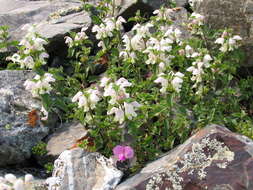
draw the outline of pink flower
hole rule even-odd
[[[116,156],[119,161],[125,161],[127,159],[133,158],[134,154],[134,150],[129,146],[125,146],[117,145],[117,146],[113,148],[113,152],[115,156]]]

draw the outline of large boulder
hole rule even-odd
[[[37,24],[37,32],[42,36],[49,39],[50,43],[47,47],[47,51],[54,56],[66,56],[67,51],[67,47],[64,42],[64,37],[68,32],[80,30],[81,28],[85,26],[89,27],[91,23],[91,20],[87,12],[82,10],[82,2],[78,0],[38,0],[34,1],[20,0],[9,0],[7,4],[5,0],[0,0],[1,7],[0,10],[0,25],[8,25],[10,28],[10,33],[11,39],[20,41],[27,32],[20,29],[26,24]]]
[[[35,109],[39,110],[41,106],[38,101],[32,98],[31,93],[25,90],[23,84],[25,80],[33,78],[35,74],[29,71],[10,71],[6,70],[4,71],[0,71],[0,137],[0,167],[5,166],[9,164],[17,164],[23,162],[31,157],[31,148],[35,145],[47,135],[49,131],[49,128],[44,126],[41,122],[38,121],[36,127],[31,127],[28,123],[28,114],[31,110]]]
[[[235,134],[223,127],[215,125],[210,125],[200,131],[189,139],[184,143],[161,158],[149,164],[136,175],[127,180],[118,186],[115,190],[163,190],[167,189],[176,190],[202,190],[206,189],[211,190],[236,190],[253,189],[253,169],[253,141],[243,136]]]
[[[54,163],[54,169],[52,177],[47,179],[48,190],[110,190],[114,189],[121,179],[123,173],[115,168],[112,164],[112,161],[106,158],[98,153],[89,153],[79,148],[75,148],[75,149],[64,151]]]
[[[202,14],[205,18],[205,22],[212,27],[218,29],[233,28],[235,33],[243,37],[244,48],[246,52],[248,57],[245,66],[253,66],[253,53],[252,55],[253,47],[253,1],[251,0],[193,0],[194,4],[193,8],[195,12]]]
[[[0,12],[0,25],[6,25],[10,26],[10,33],[12,38],[18,40],[22,39],[26,32],[21,30],[22,26],[26,24],[35,24],[33,23],[39,24],[38,31],[43,37],[51,39],[58,36],[63,35],[72,30],[76,30],[81,28],[82,26],[89,25],[91,21],[87,13],[81,11],[82,3],[77,0],[56,0],[52,1],[48,0],[30,1],[22,0],[9,0],[7,4],[5,0],[0,0],[1,5]]]

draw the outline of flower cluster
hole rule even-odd
[[[78,107],[83,109],[84,112],[88,112],[92,110],[96,107],[96,105],[100,100],[101,99],[100,96],[101,95],[98,89],[89,89],[84,92],[84,93],[80,91],[72,98],[72,102],[78,102]]]
[[[225,30],[220,38],[216,39],[215,43],[221,45],[220,49],[218,49],[222,52],[225,52],[232,51],[237,48],[238,48],[240,43],[238,43],[242,41],[242,38],[238,35],[236,35],[232,36],[229,32]]]
[[[191,81],[192,80],[195,84],[191,87],[193,88],[197,88],[198,84],[202,82],[202,77],[204,73],[204,69],[207,68],[209,68],[211,66],[210,63],[213,59],[209,54],[201,53],[194,51],[194,50],[191,46],[187,45],[186,44],[185,50],[185,54],[187,58],[190,58],[194,60],[192,63],[192,66],[189,67],[185,70],[192,73]]]
[[[55,79],[52,74],[48,73],[45,73],[43,76],[37,75],[33,78],[35,79],[29,80],[29,79],[25,81],[24,85],[26,90],[30,91],[32,93],[33,97],[38,97],[43,94],[50,93],[51,90],[53,89],[51,85],[51,82],[55,82]]]
[[[192,34],[202,34],[202,31],[200,27],[203,25],[204,25],[204,16],[203,16],[200,14],[193,12],[190,17],[189,20],[191,21],[188,25],[188,27],[191,31]]]
[[[124,23],[126,22],[124,18],[120,16],[116,19],[115,17],[109,17],[104,19],[103,21],[104,22],[99,25],[94,25],[92,29],[92,32],[96,33],[96,39],[101,40],[98,44],[98,46],[103,48],[103,49],[107,48],[104,46],[106,46],[103,40],[103,39],[114,36],[113,35],[113,32],[116,31],[120,31],[122,28],[122,23]]]
[[[170,72],[167,76],[165,73],[161,73],[159,74],[157,79],[153,82],[158,83],[160,83],[162,87],[160,90],[161,93],[164,94],[166,93],[169,85],[169,80],[171,80],[171,84],[174,90],[178,93],[180,93],[183,81],[184,74],[183,74],[180,72],[175,72],[177,73]]]
[[[78,46],[83,40],[87,40],[88,38],[88,37],[85,32],[88,28],[87,27],[83,27],[80,32],[76,33],[73,39],[71,37],[67,36],[65,38],[65,42],[69,47]]]
[[[27,24],[22,27],[22,30],[28,31],[25,37],[20,41],[19,46],[20,44],[19,52],[10,57],[7,57],[7,60],[11,60],[12,62],[20,64],[20,67],[23,68],[33,69],[42,65],[46,65],[46,60],[49,56],[46,52],[44,45],[48,44],[47,43],[47,41],[42,38],[37,34],[35,30],[35,26]]]
[[[120,78],[115,82],[109,82],[110,80],[109,78],[105,77],[101,79],[101,84],[99,86],[104,87],[104,91],[103,95],[106,97],[110,97],[110,99],[109,103],[112,107],[111,108],[107,113],[108,115],[115,114],[115,116],[114,120],[122,124],[126,119],[131,120],[138,115],[136,113],[135,110],[141,106],[138,102],[135,101],[129,102],[124,101],[129,98],[129,93],[127,93],[125,88],[130,86],[133,85],[124,78]]]
[[[24,181],[23,179],[18,179],[15,175],[11,174],[6,174],[4,177],[0,177],[0,189],[3,190],[26,190],[31,189],[32,183],[34,179],[34,178],[31,174],[27,174],[26,173]]]

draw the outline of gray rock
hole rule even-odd
[[[98,153],[90,153],[86,152],[82,149],[76,147],[75,149],[64,151],[54,163],[54,169],[52,177],[47,179],[47,184],[49,185],[48,190],[110,190],[114,189],[119,182],[123,174],[112,165],[112,161],[104,157]]]
[[[157,160],[149,164],[136,175],[117,186],[116,190],[162,190],[166,189],[177,190],[197,190],[210,189],[215,190],[228,189],[235,190],[252,189],[253,187],[252,179],[253,175],[252,171],[253,163],[253,141],[244,136],[233,133],[226,128],[216,125],[210,125],[198,132],[183,144],[169,152],[168,154]]]
[[[53,54],[62,56],[62,54],[66,54],[66,47],[64,43],[64,36],[69,32],[78,30],[84,26],[90,26],[91,20],[89,16],[86,12],[82,11],[82,5],[81,1],[77,0],[40,0],[36,1],[16,0],[9,0],[7,4],[5,0],[0,0],[1,7],[0,10],[0,25],[6,25],[10,26],[10,33],[11,39],[20,41],[27,32],[20,29],[26,24],[37,24],[37,32],[42,36],[49,39],[49,44],[46,48],[48,52]]]
[[[40,107],[39,102],[32,98],[31,93],[25,90],[23,84],[25,80],[34,76],[34,73],[29,71],[10,71],[6,70],[4,71],[0,71],[0,137],[0,166],[5,166],[9,164],[17,164],[23,162],[31,157],[31,150],[34,145],[48,134],[49,128],[42,125],[38,120],[36,127],[32,127],[27,123],[28,119],[28,113],[33,109],[39,109]]]
[[[62,124],[64,125],[56,130],[52,135],[48,136],[46,140],[47,146],[46,148],[47,154],[42,156],[38,155],[34,155],[38,163],[43,166],[45,164],[49,162],[54,162],[54,160],[58,158],[60,154],[66,150],[70,149],[76,142],[79,139],[83,137],[87,134],[87,131],[82,124],[75,122],[70,123]]]
[[[56,158],[64,151],[71,148],[76,142],[79,139],[83,137],[87,134],[87,131],[82,124],[78,123],[74,122],[76,123],[72,123],[64,124],[62,128],[57,129],[54,133],[47,138],[47,147],[48,155],[53,157]]]
[[[81,12],[81,2],[76,0],[70,0],[62,1],[64,0],[45,1],[47,0],[41,1],[9,0],[7,4],[5,0],[0,0],[1,6],[0,13],[0,25],[10,25],[10,34],[14,39],[19,40],[23,37],[26,32],[20,30],[24,24],[32,24],[36,23],[41,26],[38,27],[38,32],[44,37],[51,39],[58,35],[63,35],[70,31],[75,29],[79,29],[86,24],[90,22],[90,20],[87,13]]]

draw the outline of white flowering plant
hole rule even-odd
[[[9,51],[11,46],[15,47],[18,43],[17,41],[11,40],[10,39],[9,32],[9,27],[5,25],[1,26],[0,27],[0,69],[11,68],[11,65],[8,65],[8,61],[6,61],[6,57],[11,53]]]
[[[44,108],[55,107],[60,108],[66,119],[78,119],[89,132],[89,138],[81,146],[93,151],[99,151],[107,156],[111,156],[113,148],[121,144],[115,152],[121,154],[122,150],[129,149],[132,156],[117,155],[122,161],[133,156],[133,149],[137,160],[137,167],[142,165],[186,140],[194,131],[211,123],[221,124],[253,138],[252,121],[249,110],[243,102],[250,100],[253,91],[246,92],[250,87],[249,79],[241,79],[237,71],[239,66],[244,60],[244,55],[240,48],[242,38],[228,29],[216,31],[209,28],[204,24],[204,17],[196,13],[189,15],[188,22],[179,27],[173,23],[172,15],[178,10],[164,7],[154,12],[152,17],[148,20],[139,14],[128,20],[136,22],[130,32],[125,33],[123,24],[128,21],[118,15],[122,1],[118,0],[99,1],[97,6],[85,5],[85,9],[92,12],[93,27],[91,31],[97,41],[88,39],[88,28],[83,28],[77,33],[72,33],[64,39],[69,49],[69,63],[68,68],[51,68],[39,75],[43,80],[44,73],[52,73],[55,77],[38,84],[41,78],[26,83],[26,88],[32,90],[33,93],[42,97]],[[103,67],[102,71],[98,71],[99,66]],[[47,95],[53,91],[54,96]],[[248,96],[242,95],[244,91]],[[44,64],[40,63],[40,67]]]
[[[47,58],[49,58],[49,54],[47,53],[46,52],[44,45],[46,45],[47,41],[39,35],[36,31],[36,25],[33,25],[27,24],[22,27],[22,30],[26,31],[27,33],[24,38],[20,41],[17,47],[18,47],[18,52],[9,57],[5,58],[11,61],[14,63],[18,64],[21,68],[28,69],[38,70],[41,66],[46,64],[47,62]]]

